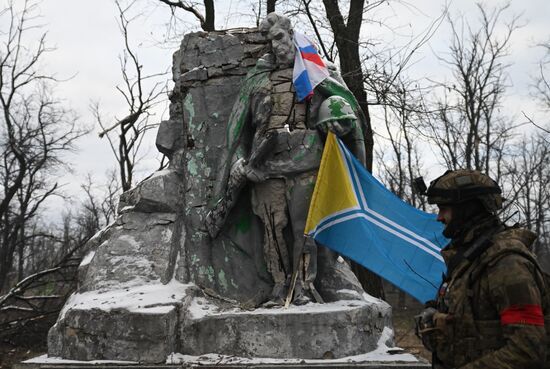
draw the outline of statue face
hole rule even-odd
[[[295,52],[296,52],[292,37],[291,30],[284,28],[279,24],[274,24],[270,29],[266,37],[271,41],[272,50],[275,56],[276,62],[279,66],[284,67],[288,67],[292,66],[294,62]]]

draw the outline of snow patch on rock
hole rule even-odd
[[[123,309],[131,312],[157,314],[162,313],[166,313],[173,309],[175,304],[181,302],[188,294],[188,289],[195,285],[189,284],[183,284],[173,279],[167,284],[156,283],[139,286],[123,288],[109,291],[108,292],[92,291],[81,293],[75,293],[71,295],[60,314],[61,318],[65,317],[66,312],[72,309],[84,310],[91,309],[99,309],[105,311],[110,311],[116,309]]]

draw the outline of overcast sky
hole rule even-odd
[[[121,117],[125,114],[123,98],[115,91],[115,85],[121,83],[120,70],[117,57],[122,52],[122,38],[117,25],[117,11],[113,0],[43,0],[40,6],[41,22],[48,33],[47,40],[57,50],[48,54],[44,68],[62,78],[72,78],[58,87],[58,96],[65,99],[67,104],[78,112],[83,123],[91,127],[95,124],[89,108],[91,102],[99,101],[105,120]],[[522,14],[521,22],[524,26],[513,35],[510,53],[510,86],[506,108],[519,116],[522,110],[535,114],[536,108],[529,94],[529,87],[543,53],[535,44],[550,39],[550,0],[517,0],[511,2],[511,8],[507,15]],[[144,1],[140,3],[146,16],[140,18],[130,26],[130,34],[146,73],[154,73],[169,70],[174,46],[169,44],[160,45],[157,41],[162,39],[169,13],[164,6],[155,8]],[[379,14],[387,24],[400,26],[398,34],[391,35],[384,27],[374,24],[365,25],[362,32],[368,32],[397,45],[406,42],[408,35],[420,33],[441,14],[445,2],[438,0],[411,0],[410,4],[392,5],[380,10]],[[66,159],[73,163],[74,173],[59,179],[66,184],[66,192],[77,196],[79,186],[86,174],[91,173],[98,184],[104,183],[104,174],[114,166],[114,160],[106,141],[99,139],[95,128],[93,133],[79,142],[77,152]],[[448,28],[444,23],[428,43],[419,51],[407,72],[415,77],[443,78],[449,75],[434,55],[445,55],[450,37]],[[250,1],[224,0],[216,3],[217,28],[251,26],[251,18],[243,15],[250,12]],[[456,0],[450,3],[450,11],[452,15],[463,14],[472,21],[479,17],[473,0]],[[138,177],[142,178],[155,169],[159,158],[154,143],[155,132],[149,139],[150,149],[142,163]],[[60,213],[61,206],[58,201],[49,205],[52,214]],[[484,2],[489,6],[502,5],[502,1],[493,0]],[[161,108],[154,119],[160,122],[165,111]],[[196,25],[196,21],[189,16],[189,25]],[[24,0],[15,0],[17,5]]]

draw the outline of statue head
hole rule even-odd
[[[275,57],[275,60],[278,66],[283,67],[289,67],[293,65],[296,50],[293,40],[293,29],[289,18],[272,12],[260,23],[259,29],[271,43],[272,51]]]

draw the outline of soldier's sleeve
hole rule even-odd
[[[534,266],[527,259],[517,254],[510,254],[503,257],[493,266],[488,269],[487,274],[490,298],[499,312],[505,343],[503,347],[482,357],[477,360],[462,367],[461,369],[471,369],[542,368],[546,353],[546,337],[542,307],[541,294],[537,282],[540,276]]]

